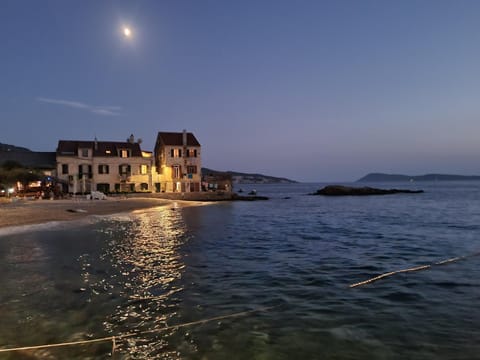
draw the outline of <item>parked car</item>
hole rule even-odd
[[[90,195],[87,195],[88,200],[89,199],[96,200],[106,200],[107,198],[107,197],[103,192],[97,191],[92,191]]]

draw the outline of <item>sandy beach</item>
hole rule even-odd
[[[42,223],[52,221],[59,221],[72,220],[91,215],[103,215],[126,212],[136,210],[171,204],[173,200],[169,200],[154,198],[110,198],[106,200],[88,200],[84,199],[70,200],[20,200],[12,202],[6,202],[0,203],[0,228],[5,227]]]

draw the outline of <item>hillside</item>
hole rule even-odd
[[[231,175],[234,183],[241,184],[257,183],[272,184],[281,184],[296,183],[296,181],[285,178],[274,177],[261,174],[244,173],[232,171],[224,171],[226,172],[211,169],[207,168],[202,168],[202,174],[227,174]]]
[[[423,175],[415,176],[396,174],[370,173],[355,182],[394,182],[423,181],[480,181],[480,176],[450,175],[452,174],[427,174]]]
[[[224,172],[207,168],[202,168],[202,174],[227,174],[231,175],[234,183],[241,184],[245,184],[252,183],[259,184],[263,183],[268,184],[284,183],[285,184],[297,182],[286,178],[273,177],[261,174],[243,173],[239,172],[231,171]],[[22,155],[18,153],[33,153],[29,149],[12,145],[0,143],[0,152],[9,153],[16,153],[17,157]],[[16,161],[23,162],[15,158]],[[12,156],[9,156],[8,160],[12,160],[9,158]],[[9,154],[5,154],[6,157]],[[52,153],[54,157],[54,153]]]
[[[29,152],[32,151],[26,148],[20,147],[19,147],[12,145],[0,143],[0,152],[9,152],[13,151],[18,152]]]

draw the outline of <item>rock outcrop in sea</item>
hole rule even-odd
[[[383,195],[403,193],[414,194],[419,193],[423,193],[423,190],[394,189],[381,189],[369,187],[352,187],[340,185],[330,185],[318,190],[311,195],[339,196],[355,196],[378,195]]]

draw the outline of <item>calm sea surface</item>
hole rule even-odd
[[[28,227],[13,231],[0,230],[0,348],[58,343],[132,334],[116,341],[115,359],[431,359],[480,359],[480,255],[422,271],[399,274],[353,289],[349,285],[383,273],[480,252],[480,183],[440,183],[372,184],[384,188],[396,187],[426,190],[424,194],[403,194],[373,197],[334,197],[306,196],[322,184],[308,184],[256,186],[259,195],[270,196],[270,201],[221,203],[181,208],[175,205],[108,217],[92,217],[82,221]],[[0,354],[0,359],[106,359],[112,353],[112,342],[107,341],[92,344]],[[165,327],[208,319],[266,307],[270,309],[177,328]]]

